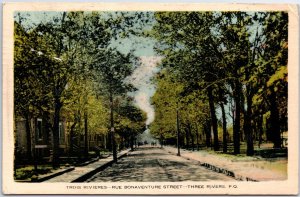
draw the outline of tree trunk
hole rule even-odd
[[[53,168],[55,168],[59,167],[59,127],[60,115],[60,111],[62,106],[60,100],[59,102],[59,98],[56,98],[55,101],[54,121],[53,131],[53,140],[52,144],[53,148],[52,147],[53,154],[53,158],[52,162]]]
[[[134,151],[134,138],[132,132],[130,135],[130,143],[131,151]]]
[[[84,133],[85,137],[84,140],[85,138],[84,145],[84,155],[86,160],[88,157],[88,114],[86,110],[85,109],[84,116]]]
[[[191,140],[192,149],[194,152],[194,136],[192,132],[191,124],[189,122],[188,125],[188,129]]]
[[[206,138],[206,146],[209,147],[211,146],[211,134],[210,125],[210,121],[206,121],[208,122],[204,125],[204,130]]]
[[[247,97],[247,109],[245,110],[244,117],[244,131],[246,136],[247,146],[247,155],[249,156],[253,156],[254,154],[253,137],[253,131],[251,122],[252,114],[252,97],[253,96],[249,95]]]
[[[259,140],[258,146],[260,149],[260,146],[262,143],[263,127],[263,115],[259,115],[258,120],[258,124],[259,136],[258,140]]]
[[[176,117],[177,131],[177,156],[178,156],[182,155],[180,153],[180,126],[179,115],[179,111],[177,107],[176,113]]]
[[[241,94],[241,90],[239,82],[236,82],[236,88],[234,97],[236,110],[235,111],[235,121],[233,133],[234,143],[234,154],[240,154],[240,118],[241,108],[240,104],[241,98],[240,100]]]
[[[69,155],[71,155],[71,157],[74,153],[73,147],[74,145],[74,138],[73,140],[74,136],[74,133],[75,127],[77,123],[78,122],[74,122],[71,127],[70,130],[70,144]]]
[[[164,135],[160,134],[160,140],[161,148],[163,148],[163,136]]]
[[[111,138],[112,140],[111,133],[112,132],[108,132],[106,136],[106,149],[111,152],[112,152],[112,143]]]
[[[271,115],[270,113],[271,133],[271,138],[274,144],[274,148],[281,148],[281,140],[280,129],[280,125],[279,112],[277,103],[276,98],[276,92],[272,89],[271,88],[270,102],[271,104],[270,109]]]
[[[112,91],[111,89],[110,96],[110,101],[111,107],[110,105],[111,111],[110,115],[111,127],[111,140],[112,144],[113,158],[114,162],[117,162],[117,154],[116,145],[114,133],[115,131],[114,126],[114,122],[113,107],[113,96]]]
[[[214,100],[212,92],[212,88],[210,87],[207,88],[208,94],[209,104],[211,116],[211,121],[213,129],[214,139],[214,151],[218,151],[219,149],[218,136],[218,132],[217,121],[215,109],[214,104]]]
[[[195,146],[193,145],[195,145],[195,141],[194,136],[195,135],[191,134],[192,146],[192,148],[193,152],[195,150]]]
[[[196,139],[197,151],[199,151],[199,133],[198,126],[196,123]]]
[[[244,95],[242,91],[241,90],[240,99],[240,105],[241,115],[242,115],[240,119],[241,119],[241,121],[243,124],[243,125],[240,125],[240,140],[241,142],[245,142],[246,137],[246,133],[244,127],[243,129],[244,122],[246,111],[245,107],[246,101],[245,103],[245,98],[243,98],[246,96],[247,98],[247,93],[245,96]]]
[[[185,136],[186,140],[186,144],[185,148],[188,149],[189,149],[189,132],[188,128],[185,128],[185,131],[186,135]]]
[[[222,118],[223,122],[222,120],[223,124],[222,124],[223,126],[223,152],[226,153],[227,153],[227,124],[225,110],[223,102],[220,103],[220,104],[222,112]]]
[[[126,141],[126,148],[129,148],[131,145],[131,141],[130,136],[126,135],[126,139],[125,137]]]
[[[229,97],[230,103],[231,108],[230,111],[232,115],[232,124],[234,128],[235,122],[235,114],[234,103],[232,97]],[[231,141],[232,143],[232,138],[228,141]]]

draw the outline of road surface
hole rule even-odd
[[[141,147],[133,152],[130,152],[128,156],[122,158],[115,164],[96,174],[87,180],[87,182],[165,182],[192,181],[234,181],[234,179],[223,174],[217,173],[209,170],[199,165],[199,163],[194,161],[188,160],[171,154],[164,150],[157,147]]]

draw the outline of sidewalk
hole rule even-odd
[[[113,158],[111,155],[110,157],[102,159],[99,159],[99,160],[84,166],[75,167],[75,169],[74,170],[55,177],[44,182],[69,182],[81,182],[88,178],[94,174],[105,168],[113,163]],[[129,151],[130,150],[125,150],[118,153],[118,158],[120,158],[126,155]]]
[[[195,160],[200,162],[200,165],[217,172],[227,174],[225,175],[231,176],[238,180],[251,181],[266,181],[283,180],[287,179],[287,158],[266,159],[261,157],[250,157],[248,156],[242,157],[231,155],[226,155],[214,153],[209,152],[204,150],[196,151],[195,152],[186,150],[180,149],[182,158]],[[175,154],[177,153],[177,148],[166,146],[163,148],[170,153]]]

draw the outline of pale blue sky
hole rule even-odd
[[[113,41],[111,45],[115,47],[120,51],[125,54],[129,52],[131,49],[135,49],[135,55],[138,56],[155,56],[155,53],[153,49],[155,42],[155,41],[149,38],[143,38],[134,36],[130,38],[120,39],[116,41]]]

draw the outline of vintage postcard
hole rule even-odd
[[[2,188],[4,194],[83,194],[204,195],[208,194],[279,195],[298,193],[299,109],[299,15],[297,6],[284,4],[218,4],[172,3],[5,3],[3,23],[3,135]]]

